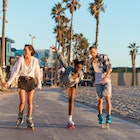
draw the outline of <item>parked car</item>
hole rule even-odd
[[[47,79],[45,83],[47,84],[45,85],[51,86],[52,84],[52,80],[50,79],[48,81]]]
[[[91,86],[92,88],[93,84],[93,81],[90,79],[84,79],[80,81],[78,85],[81,86]]]

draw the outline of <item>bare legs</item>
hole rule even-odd
[[[73,115],[74,107],[74,101],[76,89],[73,87],[68,87],[67,89],[68,93],[68,97],[69,107],[69,115]]]
[[[19,113],[22,113],[24,110],[26,99],[26,94],[27,96],[28,110],[27,116],[32,116],[33,104],[33,102],[34,90],[33,90],[29,92],[24,91],[26,90],[19,90],[19,96],[20,100],[19,109]]]
[[[107,111],[106,110],[107,114],[109,114],[110,116],[111,112],[111,108],[112,108],[111,104],[111,100],[110,96],[105,96],[107,97],[104,97],[106,101]],[[98,101],[98,108],[99,114],[102,114],[103,106],[103,98],[99,98]]]
[[[68,113],[69,115],[67,128],[73,128],[71,129],[75,128],[74,123],[72,119],[72,117],[74,110],[74,101],[76,90],[76,88],[74,87],[69,87],[67,88],[68,96],[68,100],[69,104],[68,109]]]

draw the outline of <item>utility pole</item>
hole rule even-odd
[[[2,58],[1,59],[1,65],[4,69],[5,67],[5,28],[6,14],[7,6],[8,0],[3,0],[3,17],[2,22],[3,20],[2,25],[2,40],[1,53]]]

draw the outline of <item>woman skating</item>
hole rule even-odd
[[[65,82],[67,88],[68,98],[69,105],[68,108],[68,121],[67,128],[75,128],[74,122],[72,118],[74,110],[74,101],[76,90],[78,86],[78,84],[83,78],[83,74],[82,69],[83,65],[83,61],[74,60],[74,67],[70,66],[65,62],[63,57],[61,53],[60,53],[56,47],[52,47],[53,50],[55,50],[57,54],[59,59],[63,65],[66,70],[65,72],[66,76],[65,74],[66,77],[64,77],[65,81],[61,81],[61,76],[60,78],[60,82]]]

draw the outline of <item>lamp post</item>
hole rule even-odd
[[[2,22],[3,20],[2,25],[2,41],[1,54],[1,65],[4,69],[5,65],[5,23],[6,19],[5,21],[6,17],[6,13],[8,0],[3,0],[3,15]]]
[[[32,37],[31,38],[32,45],[33,47],[34,40],[36,37],[31,34],[28,35]]]

